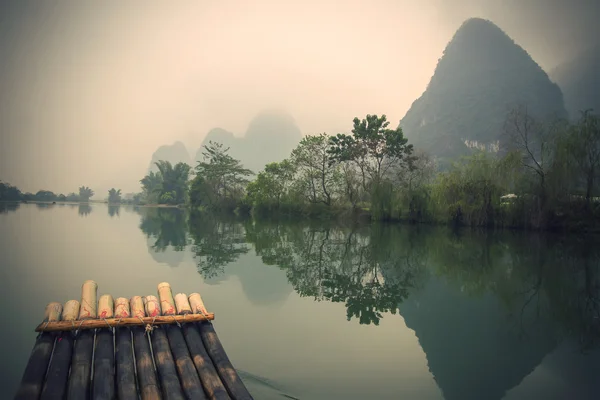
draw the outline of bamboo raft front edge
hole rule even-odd
[[[39,334],[22,377],[15,399],[140,399],[253,399],[232,365],[210,321],[214,319],[214,314],[207,312],[200,294],[194,293],[189,296],[179,293],[173,297],[170,285],[164,281],[158,285],[158,297],[152,296],[113,299],[111,295],[102,295],[97,302],[97,284],[89,279],[82,286],[81,301],[69,300],[65,304],[51,303],[47,305],[43,322],[34,329]]]

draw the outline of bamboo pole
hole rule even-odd
[[[238,400],[251,400],[253,399],[229,359],[210,321],[197,324],[202,340],[207,351],[214,364],[221,379],[231,398]],[[191,307],[194,313],[205,313],[206,309],[199,293],[195,293],[190,296]]]
[[[72,332],[62,332],[56,341],[56,343],[48,371],[46,381],[40,399],[42,400],[63,399],[67,389],[67,384],[72,356],[74,340]],[[79,314],[80,304],[78,300],[69,300],[64,304],[62,316],[62,320],[71,322],[76,320]]]
[[[151,296],[146,296],[144,297],[144,301],[145,311],[147,316],[150,317],[160,316],[161,315],[161,311],[160,306],[158,299],[154,296],[150,295]]]
[[[158,385],[158,381],[155,370],[149,341],[146,336],[144,328],[138,325],[133,327],[132,329],[136,363],[138,383],[142,400],[160,400],[162,397]],[[145,318],[145,313],[142,298],[139,296],[135,296],[130,299],[131,309],[131,314],[140,318]]]
[[[170,284],[166,282],[158,283],[158,291],[160,302],[162,315],[176,315],[175,309],[175,305],[171,289]]]
[[[153,330],[151,335],[152,345],[154,352],[154,356],[158,373],[163,391],[163,397],[166,399],[181,400],[185,399],[177,373],[165,330],[160,328]],[[164,286],[165,283],[160,283],[158,289],[161,302],[156,304],[162,304],[162,300],[169,301],[167,291],[170,291],[170,288]],[[146,296],[146,313],[155,311],[155,303],[153,300],[154,296]],[[169,308],[168,303],[164,307]],[[168,316],[170,319],[172,316]]]
[[[191,358],[183,335],[179,326],[171,326],[163,327],[167,334],[170,347],[175,363],[181,384],[187,398],[200,399],[206,399],[204,391],[194,364]],[[162,311],[163,315],[175,315],[175,310],[174,301],[169,283],[164,282],[159,284],[158,288]],[[187,297],[183,295],[184,300]]]
[[[42,333],[37,339],[22,377],[20,385],[15,396],[17,400],[28,399],[38,399],[42,391],[45,377],[54,346],[55,335],[47,333]],[[45,309],[44,320],[48,322],[56,321],[60,318],[62,310],[62,304],[53,302],[48,304]]]
[[[79,320],[91,319],[96,318],[97,314],[97,284],[92,280],[88,280],[83,283],[82,288],[82,293],[80,309]]]
[[[108,294],[101,296],[98,302],[98,318],[105,319],[114,317],[113,307],[114,309],[114,302],[112,296]]]
[[[131,330],[127,327],[116,327],[115,350],[115,365],[117,398],[120,400],[137,400],[138,397],[136,385],[132,338]],[[129,301],[125,298],[117,298],[115,301],[115,309],[114,313],[116,317],[130,317],[130,312]]]
[[[199,293],[192,293],[189,297],[189,302],[193,313],[207,314],[208,312],[206,309],[202,299]]]
[[[90,395],[90,381],[93,356],[94,338],[94,331],[90,330],[83,330],[77,334],[73,351],[67,395],[68,399],[88,399]],[[76,329],[79,324],[96,317],[97,313],[97,284],[91,280],[83,282],[79,316],[80,322],[66,321],[65,323]]]
[[[175,301],[176,309],[177,314],[182,315],[191,314],[192,312],[187,296],[183,293],[179,293],[174,296]]]
[[[115,396],[114,355],[114,346],[112,329],[105,327],[97,330],[95,344],[92,395],[92,399],[113,400]],[[113,316],[113,299],[111,295],[102,295],[98,302],[98,314],[99,318],[108,318]]]
[[[122,297],[115,299],[114,312],[115,319],[116,318],[125,318],[130,317],[131,313],[130,312],[130,307],[128,299],[123,297]]]
[[[216,367],[217,371],[231,398],[238,400],[253,400],[252,396],[248,391],[228,357],[215,331],[213,325],[209,322],[206,322],[197,324],[202,340],[209,355]]]
[[[137,318],[144,318],[145,316],[144,305],[143,300],[141,296],[133,296],[130,300],[130,304],[131,316]]]
[[[61,318],[65,321],[75,321],[77,318],[79,314],[80,309],[80,305],[79,301],[75,300],[70,300],[65,303],[63,310],[63,318]]]
[[[207,396],[210,400],[229,400],[230,398],[205,348],[195,324],[189,323],[182,326],[183,333],[189,352]],[[191,311],[191,307],[185,294],[180,293],[175,296],[176,307],[179,315],[188,315]]]
[[[34,330],[37,332],[45,332],[68,331],[79,330],[83,331],[100,328],[109,327],[122,327],[127,326],[131,327],[136,326],[157,325],[174,324],[188,322],[197,322],[214,320],[214,314],[210,313],[206,315],[199,314],[181,315],[168,316],[142,317],[112,318],[103,320],[99,319],[80,321],[74,323],[71,321],[62,321],[46,323],[42,323]]]

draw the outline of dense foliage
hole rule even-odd
[[[181,162],[174,165],[168,161],[160,160],[156,162],[157,172],[152,171],[141,180],[143,194],[146,203],[175,205],[185,203],[188,191],[189,179],[191,168],[189,165]]]
[[[400,128],[390,130],[385,116],[368,115],[365,119],[355,119],[352,134],[320,135],[304,137],[286,160],[268,164],[250,181],[251,172],[230,156],[222,145],[211,142],[205,148],[205,160],[198,164],[190,192],[190,203],[194,208],[246,212],[264,215],[312,215],[331,216],[368,214],[372,220],[399,220],[473,226],[533,228],[592,228],[600,216],[600,210],[594,199],[597,195],[600,166],[600,118],[591,112],[582,113],[580,120],[573,124],[561,119],[546,121],[537,120],[527,107],[518,107],[506,114],[504,126],[506,146],[497,153],[480,151],[458,160],[445,170],[439,172],[436,159],[421,151],[414,151]]]
[[[121,196],[121,190],[119,189],[112,188],[109,190],[108,203],[120,203],[122,199]]]
[[[7,202],[34,201],[32,202],[87,202],[94,194],[93,190],[87,187],[83,186],[79,188],[79,194],[73,192],[66,195],[62,194],[57,194],[48,190],[40,190],[35,193],[23,192],[17,187],[5,182],[0,181],[0,201]]]

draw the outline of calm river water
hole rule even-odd
[[[79,298],[82,281],[93,279],[99,284],[99,295],[127,296],[155,294],[158,282],[169,281],[175,292],[201,292],[207,306],[217,316],[214,325],[229,356],[256,399],[521,399],[600,399],[600,309],[600,248],[597,237],[565,237],[509,232],[452,232],[444,228],[397,226],[337,226],[320,223],[253,222],[211,217],[188,217],[182,210],[91,205],[0,205],[0,267],[4,322],[0,331],[1,355],[0,387],[8,399],[15,391],[36,336],[32,329],[40,322],[46,303]]]

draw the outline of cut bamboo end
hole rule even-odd
[[[81,302],[77,300],[70,300],[63,304],[56,302],[49,303],[45,309],[43,322],[36,328],[37,332],[68,330],[89,329],[118,326],[137,326],[213,320],[214,314],[208,313],[199,293],[194,293],[187,297],[185,293],[177,293],[174,297],[169,283],[163,282],[158,285],[158,293],[160,297],[151,295],[147,296],[134,296],[129,299],[121,297],[115,299],[109,294],[103,294],[96,302],[98,285],[94,281],[88,280],[82,286]]]
[[[114,306],[113,298],[110,294],[106,294],[101,296],[98,302],[98,317],[104,319],[108,318],[112,318],[114,314],[113,312]]]
[[[159,316],[161,315],[160,306],[158,300],[155,296],[150,295],[145,297],[145,311],[147,316],[152,317]]]
[[[159,296],[162,315],[175,315],[175,304],[172,293],[170,284],[166,282],[162,282],[158,284],[158,294]]]
[[[97,289],[98,287],[95,281],[91,280],[88,280],[83,283],[82,288],[82,294],[81,298],[80,307],[79,320],[92,319],[97,317]]]
[[[128,299],[123,297],[118,297],[120,298],[115,299],[114,316],[117,318],[123,318],[130,317],[130,307]]]
[[[57,302],[50,302],[46,307],[44,315],[44,321],[47,322],[53,322],[60,321],[63,308],[61,304]]]
[[[70,300],[65,303],[63,310],[63,314],[62,319],[65,321],[73,321],[77,319],[80,311],[80,305],[79,301],[75,300]]]
[[[141,296],[134,296],[130,299],[131,313],[132,317],[136,317],[137,318],[141,317],[145,317],[144,302]]]
[[[190,314],[192,313],[191,307],[187,298],[186,294],[182,293],[177,293],[174,298],[177,311],[177,314],[181,315]]]
[[[194,314],[200,313],[203,314],[207,314],[208,312],[206,309],[202,299],[199,293],[193,293],[188,297],[191,308]]]

